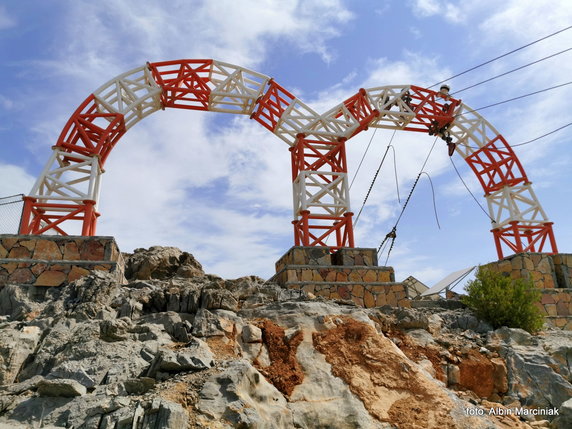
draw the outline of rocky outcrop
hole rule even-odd
[[[127,255],[127,261],[125,269],[125,275],[127,279],[163,279],[176,275],[180,277],[189,278],[204,275],[204,272],[200,263],[190,254],[174,247],[168,247],[154,246],[147,250],[140,248],[135,250],[133,254]]]
[[[503,328],[495,331],[465,309],[360,308],[347,301],[332,302],[300,291],[288,290],[253,276],[228,281],[205,273],[191,255],[173,248],[156,247],[127,256],[129,284],[122,285],[105,272],[97,272],[34,298],[14,285],[2,289],[0,328],[0,428],[56,427],[91,428],[442,428],[568,428],[572,417],[571,386],[572,339],[570,332],[551,330],[533,336],[521,330]],[[554,415],[513,415],[518,410],[557,410]]]

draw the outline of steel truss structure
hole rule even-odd
[[[435,91],[412,85],[397,85],[363,89],[323,114],[317,113],[268,76],[234,65],[214,60],[187,60],[148,63],[114,78],[88,96],[71,116],[61,133],[49,160],[25,201],[20,234],[65,233],[63,224],[74,220],[82,222],[82,235],[95,235],[101,174],[108,155],[126,131],[151,113],[167,108],[213,111],[248,115],[289,145],[291,154],[294,208],[293,220],[295,245],[325,246],[328,238],[333,237],[336,242],[328,244],[332,250],[355,245],[354,241],[345,149],[347,141],[357,134],[372,127],[419,132],[438,136],[446,140],[450,148],[462,156],[476,175],[484,190],[492,222],[492,230],[499,259],[505,252],[557,252],[553,230],[516,155],[504,138],[481,116],[460,101],[449,97],[447,88]]]

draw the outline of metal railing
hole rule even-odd
[[[5,197],[0,197],[0,234],[16,234],[18,233],[22,216],[23,204],[24,206],[23,198],[24,194],[18,194]]]

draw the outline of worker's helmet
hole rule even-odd
[[[443,94],[448,95],[450,89],[449,85],[445,84],[443,84],[440,88],[440,92]]]

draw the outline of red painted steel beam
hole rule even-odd
[[[444,97],[441,93],[427,89],[412,85],[409,92],[404,98],[408,106],[412,109],[415,114],[415,118],[403,129],[407,131],[428,132],[432,134],[436,134],[452,123],[454,119],[453,113],[461,101],[450,97]]]
[[[293,95],[272,79],[269,82],[269,86],[265,93],[258,100],[256,109],[250,117],[258,122],[270,131],[274,131],[281,116],[295,98]]]
[[[99,164],[103,166],[109,154],[115,145],[126,132],[123,115],[110,113],[99,113],[93,93],[80,105],[72,115],[64,127],[55,146],[60,147],[65,151],[71,153],[78,153],[87,156],[91,156],[95,155],[99,156]],[[69,161],[78,160],[70,156]]]
[[[161,100],[164,107],[188,109],[193,110],[208,110],[211,90],[209,85],[210,79],[211,68],[213,60],[183,60],[149,63],[148,65],[157,84],[162,88],[163,92],[161,96]]]
[[[514,253],[533,252],[541,253],[545,251],[545,247],[549,247],[551,250],[545,253],[554,254],[558,253],[556,242],[551,221],[540,225],[526,225],[514,220],[508,226],[491,230],[494,237],[498,258],[502,259],[504,254],[503,250],[504,246]]]
[[[344,101],[343,104],[348,110],[358,121],[360,125],[359,125],[350,138],[362,131],[367,129],[369,124],[380,115],[379,111],[372,106],[368,97],[366,89],[360,88],[358,93]]]
[[[477,177],[486,195],[488,195],[500,189],[505,186],[513,186],[523,183],[528,183],[528,179],[520,162],[513,150],[508,144],[502,135],[498,135],[488,143],[468,156],[465,160]]]

